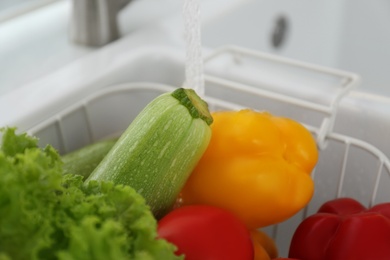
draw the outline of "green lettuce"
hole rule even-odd
[[[150,211],[143,198],[128,186],[121,186],[106,182],[92,182],[84,185],[81,176],[70,174],[63,175],[62,162],[56,150],[52,147],[39,148],[37,139],[24,134],[17,135],[14,128],[3,129],[3,138],[0,150],[0,259],[58,259],[63,260],[80,259],[85,260],[160,259],[182,259],[174,255],[175,246],[162,239],[157,239],[157,223]]]

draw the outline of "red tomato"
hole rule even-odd
[[[159,221],[158,226],[158,235],[177,246],[176,254],[180,255],[184,254],[186,260],[247,260],[253,260],[254,252],[250,234],[245,225],[232,214],[227,211],[217,207],[202,205],[192,205],[179,208],[172,211]]]

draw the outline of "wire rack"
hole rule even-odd
[[[235,110],[245,108],[262,109],[268,104],[272,113],[274,107],[276,112],[283,115],[296,110],[297,119],[302,118],[308,122],[302,122],[315,136],[320,152],[320,158],[317,166],[312,174],[316,187],[315,195],[308,206],[291,219],[283,223],[264,229],[276,239],[282,253],[286,253],[292,234],[299,222],[309,214],[314,213],[323,202],[336,197],[349,196],[354,197],[369,206],[379,202],[385,201],[389,198],[390,172],[390,162],[386,154],[369,143],[346,135],[335,133],[333,129],[340,102],[359,81],[359,77],[354,74],[278,57],[233,46],[229,46],[217,50],[205,58],[206,72],[205,77],[206,93],[204,97],[212,110]],[[128,83],[107,88],[86,98],[27,131],[39,137],[42,145],[50,143],[63,154],[95,141],[123,131],[144,106],[159,94],[172,91],[175,87],[153,83]],[[244,72],[245,80],[229,79],[236,71],[251,70],[251,76],[269,72],[270,68],[284,79],[278,83],[304,84],[315,85],[319,82],[326,95],[325,102],[319,103],[317,89],[311,89],[307,100],[294,93],[294,89],[286,92],[283,84],[274,85],[269,81],[251,81]],[[305,117],[311,110],[319,114],[319,119]],[[261,72],[252,69],[260,64]]]

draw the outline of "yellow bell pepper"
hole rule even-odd
[[[272,238],[270,238],[267,234],[260,230],[255,229],[250,231],[251,237],[253,242],[254,252],[254,260],[269,260],[274,259],[278,257],[278,251],[275,243]]]
[[[266,112],[258,112],[248,109],[237,111],[223,111],[213,113],[212,138],[206,151],[190,176],[181,193],[181,201],[183,205],[194,204],[207,204],[224,208],[236,214],[251,229],[258,228],[281,222],[291,217],[308,204],[313,194],[314,186],[310,174],[317,162],[318,152],[315,141],[311,133],[301,124],[291,119],[274,116]]]

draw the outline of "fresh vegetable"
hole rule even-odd
[[[221,207],[233,212],[250,228],[258,228],[284,221],[302,209],[310,201],[315,187],[310,175],[318,159],[318,152],[314,138],[308,130],[301,124],[291,119],[274,116],[268,113],[245,109],[238,111],[223,111],[213,113],[212,137],[209,146],[188,180],[181,193],[181,200],[183,205],[198,204],[206,204]]]
[[[170,93],[162,94],[147,105],[124,132],[114,146],[86,181],[97,180],[111,181],[117,184],[129,185],[145,198],[146,202],[150,207],[156,218],[161,218],[171,209],[186,180],[204,152],[209,142],[211,135],[210,125],[212,121],[207,104],[191,89],[180,88]]]
[[[275,243],[272,238],[267,235],[267,234],[260,230],[255,229],[250,231],[254,247],[254,260],[268,260],[276,258],[278,255],[278,251]]]
[[[352,259],[367,260],[371,259],[380,260],[390,259],[390,203],[379,204],[369,209],[367,209],[357,201],[351,198],[341,198],[329,201],[320,208],[317,213],[306,218],[298,227],[292,239],[290,247],[289,256],[294,258],[298,258],[304,260],[343,260]]]
[[[228,211],[216,207],[201,205],[192,205],[173,210],[160,220],[158,224],[158,235],[176,245],[178,249],[176,253],[178,255],[184,254],[186,260],[253,260],[253,247],[249,231],[240,220]]]
[[[275,258],[273,259],[271,260],[300,260],[302,259],[290,258]]]
[[[115,186],[111,183],[91,181],[87,185],[83,184],[81,176],[70,174],[63,175],[62,163],[59,155],[50,145],[43,149],[37,147],[37,139],[30,137],[25,134],[15,135],[15,129],[8,128],[3,131],[3,138],[0,152],[0,259],[58,259],[62,260],[79,259],[87,260],[126,259],[179,259],[174,253],[175,247],[163,239],[157,239],[157,224],[143,198],[128,186]]]
[[[84,179],[88,178],[92,172],[107,154],[114,145],[118,139],[114,139],[102,140],[83,147],[70,153],[66,154],[62,156],[62,160],[64,164],[63,167],[64,174],[77,174],[83,176]]]

